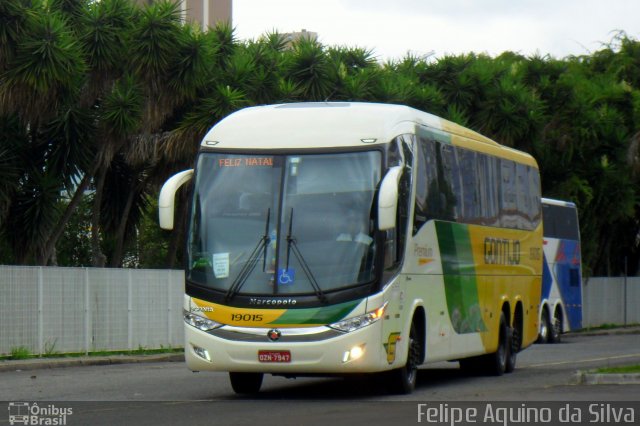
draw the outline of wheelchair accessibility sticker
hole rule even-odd
[[[281,285],[290,285],[294,283],[295,281],[295,270],[292,268],[284,269],[286,268],[280,268],[278,271],[278,284]]]

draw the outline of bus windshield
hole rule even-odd
[[[295,155],[242,155],[223,153],[202,153],[198,158],[192,210],[189,228],[187,279],[193,284],[225,292],[229,295],[318,294],[371,282],[376,274],[374,259],[377,247],[374,240],[373,203],[375,190],[381,178],[381,153],[377,151]]]

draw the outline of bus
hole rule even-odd
[[[561,333],[582,329],[582,284],[580,235],[577,209],[575,203],[547,198],[542,198],[544,249],[544,259],[540,314],[539,322],[540,326],[538,342],[543,343],[556,343],[561,341]]]
[[[514,370],[517,353],[537,340],[542,271],[542,239],[541,188],[537,163],[530,155],[505,147],[475,132],[431,114],[401,105],[338,102],[330,103],[298,103],[251,107],[232,113],[210,129],[202,141],[193,169],[177,173],[163,185],[159,198],[160,227],[172,230],[175,192],[189,181],[191,201],[187,233],[184,308],[186,364],[193,371],[228,371],[232,389],[238,394],[259,392],[265,374],[284,376],[374,374],[391,392],[408,394],[414,390],[419,365],[445,360],[459,362],[461,368],[477,373],[499,375]]]

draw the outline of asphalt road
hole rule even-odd
[[[636,334],[590,336],[580,335],[566,337],[560,345],[533,345],[519,355],[516,372],[499,377],[476,377],[463,375],[455,363],[441,363],[425,367],[419,373],[417,389],[410,395],[389,395],[377,381],[368,379],[310,378],[289,379],[266,376],[261,393],[253,397],[241,397],[234,394],[224,373],[191,373],[182,363],[172,362],[91,366],[0,372],[0,401],[14,402],[3,415],[0,403],[0,425],[9,423],[9,414],[17,412],[16,401],[37,405],[49,422],[56,417],[59,424],[75,425],[94,424],[148,424],[279,425],[298,424],[349,425],[406,424],[427,423],[428,417],[418,415],[420,410],[431,408],[438,411],[438,416],[430,418],[442,424],[460,424],[447,417],[451,409],[475,407],[485,414],[488,404],[499,408],[548,409],[556,415],[562,407],[570,403],[583,424],[611,420],[624,425],[625,418],[610,415],[634,414],[633,423],[640,423],[640,385],[585,385],[577,383],[577,371],[599,367],[640,363],[640,337]],[[495,424],[518,424],[513,422],[504,423],[499,416],[488,418]],[[475,424],[492,424],[480,417]],[[614,401],[619,401],[613,408],[606,404]],[[72,413],[63,414],[63,409],[71,409]]]

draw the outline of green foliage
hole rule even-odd
[[[24,346],[19,346],[17,347],[12,347],[10,352],[10,356],[9,359],[16,360],[22,360],[30,358],[31,354],[30,349]]]
[[[67,109],[61,108],[58,115],[42,127],[43,139],[49,141],[50,145],[47,156],[46,168],[61,179],[66,189],[70,190],[79,176],[90,168],[95,147],[94,141],[96,134],[93,111],[86,108],[80,108],[76,105],[71,105]]]
[[[634,365],[625,366],[617,367],[610,367],[600,368],[594,371],[597,373],[604,374],[636,374],[640,373],[640,365],[636,364]]]
[[[111,71],[121,69],[126,62],[129,44],[131,40],[131,31],[134,25],[134,8],[129,0],[102,0],[90,4],[82,18],[82,30],[78,36],[84,47],[87,62],[93,72],[98,73],[107,73]]]
[[[140,268],[162,268],[166,266],[166,259],[169,243],[170,231],[164,231],[159,227],[157,209],[157,197],[148,197],[148,206],[144,213],[139,225],[138,250],[137,256]]]
[[[22,155],[22,149],[27,142],[27,137],[16,116],[0,116],[0,224],[8,212],[11,199],[19,187],[19,178],[26,166],[26,162]]]
[[[74,213],[57,245],[56,262],[58,266],[64,266],[87,267],[91,266],[91,249],[90,242],[91,220],[91,197],[86,196]],[[66,204],[65,200],[60,202]]]
[[[55,106],[65,102],[82,85],[87,69],[81,44],[69,27],[67,19],[61,13],[40,11],[42,12],[27,14],[24,27],[25,31],[21,32],[10,60],[6,66],[5,80],[0,88],[0,96],[9,102],[16,103],[17,110],[32,120],[37,121],[42,118],[41,113],[45,106],[51,110]]]
[[[330,98],[334,93],[335,82],[336,80],[335,70],[332,69],[330,61],[324,50],[323,46],[315,40],[304,37],[294,43],[291,62],[287,71],[286,71],[292,81],[300,87],[301,91],[301,95],[304,99],[312,101],[323,101]]]
[[[117,82],[110,93],[107,93],[105,98],[101,106],[101,120],[106,134],[112,135],[117,138],[124,138],[128,135],[135,132],[139,125],[142,113],[142,92],[131,77],[125,77]]]
[[[130,45],[134,72],[141,77],[156,80],[164,77],[173,61],[176,46],[180,46],[180,5],[176,2],[161,1],[156,2],[140,11],[140,21],[133,27],[131,37],[135,42]]]

